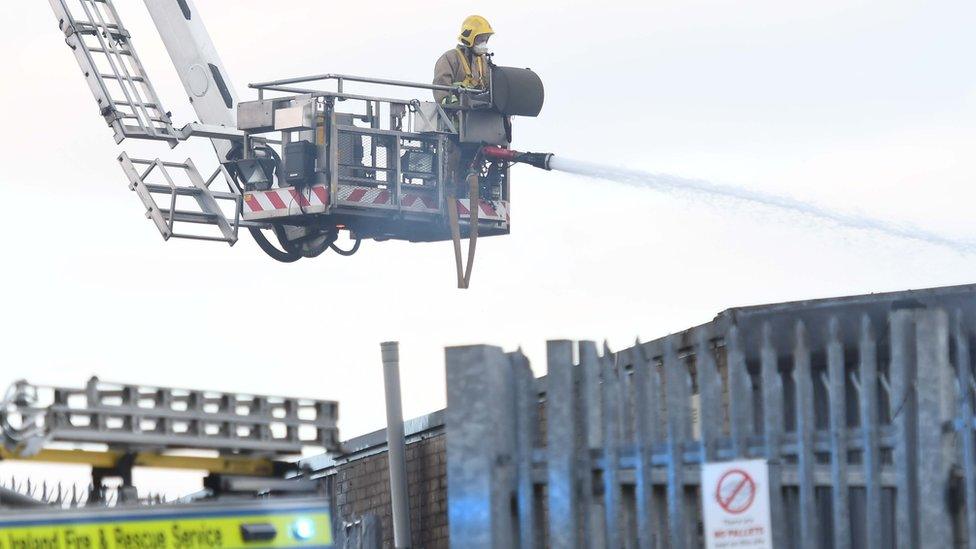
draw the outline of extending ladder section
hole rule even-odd
[[[304,447],[317,447],[332,451],[339,448],[337,425],[338,405],[333,401],[263,396],[106,383],[93,378],[82,388],[38,386],[22,381],[11,387],[0,409],[0,423],[7,446],[16,453],[23,448],[40,451],[37,441],[103,444],[128,451],[153,450],[198,449],[216,450],[223,454],[244,453],[267,456],[299,455]]]
[[[169,237],[226,242],[232,245],[236,243],[241,222],[240,216],[243,204],[243,196],[236,192],[220,192],[211,189],[211,185],[222,176],[230,187],[231,176],[221,164],[206,181],[189,158],[183,163],[164,162],[158,159],[152,160],[131,159],[125,152],[117,158],[130,182],[130,189],[136,192],[146,208],[146,216],[153,221],[166,241]],[[177,232],[176,227],[177,222],[202,226],[211,226],[218,228],[219,233]],[[165,206],[159,206],[155,196],[165,196]],[[231,211],[225,212],[219,203],[224,202]]]
[[[170,115],[162,106],[133,46],[129,32],[125,29],[111,0],[49,0],[59,22],[59,27],[64,34],[66,44],[72,49],[98,105],[101,114],[115,133],[115,139],[118,144],[127,137],[166,141],[174,148],[178,142],[178,133],[172,124]]]

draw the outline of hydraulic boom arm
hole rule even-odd
[[[236,111],[237,99],[232,83],[193,0],[145,0],[145,4],[183,84],[195,112],[203,124],[236,128]],[[225,160],[233,145],[229,140],[212,138],[212,142],[221,161]]]

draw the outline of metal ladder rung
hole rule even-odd
[[[144,78],[137,76],[133,76],[129,78],[121,78],[117,77],[113,74],[106,74],[104,73],[99,75],[104,79],[109,79],[123,81],[129,81],[142,83],[146,81]],[[116,102],[117,104],[120,102]]]
[[[126,101],[114,101],[115,105],[120,106],[130,107],[137,108],[141,106],[146,108],[158,110],[159,106],[154,103],[137,103],[134,105]]]
[[[147,184],[144,186],[151,192],[161,194],[176,194],[180,196],[198,196],[204,193],[201,189],[194,187],[171,187],[167,185],[157,184]],[[231,193],[214,191],[209,191],[212,196],[217,199],[236,200],[237,195]]]
[[[164,194],[175,194],[178,196],[191,196],[189,197],[199,196],[201,193],[200,189],[192,187],[171,187],[167,185],[159,184],[150,184],[146,183],[145,186],[151,193]]]
[[[132,56],[132,52],[129,50],[125,50],[107,51],[101,48],[97,47],[89,48],[89,51],[94,53],[111,54],[116,54],[121,55]]]
[[[122,28],[116,23],[107,23],[103,26],[101,23],[85,20],[80,21],[76,20],[77,25],[100,28],[105,28],[118,29]]]
[[[73,32],[76,34],[88,36],[94,36],[98,32],[94,29],[82,26],[79,22],[79,28],[75,28]]]
[[[234,239],[221,237],[202,235],[186,234],[174,232],[170,234],[172,238],[180,238],[192,240],[232,243],[237,241]]]
[[[130,119],[139,120],[140,118],[134,115],[121,113],[117,116],[122,119]],[[169,120],[154,117],[150,117],[149,120],[155,122],[162,124],[168,124]],[[165,128],[154,128],[160,131],[167,129]]]
[[[158,163],[163,165],[164,167],[168,168],[187,169],[189,166],[185,163],[180,163],[163,161],[149,160],[144,159],[130,158],[129,160],[132,164],[139,165],[153,165]]]
[[[125,29],[113,28],[106,29],[100,25],[92,25],[89,23],[79,23],[74,32],[81,35],[90,36],[102,35],[100,36],[116,41],[120,44],[127,43],[131,36]]]
[[[217,215],[204,212],[195,212],[183,210],[173,210],[172,213],[176,221],[199,224],[205,224],[209,225],[214,223],[217,219]],[[159,212],[168,219],[171,214],[171,210],[162,207]]]

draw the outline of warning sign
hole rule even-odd
[[[740,514],[746,512],[753,503],[756,492],[756,484],[753,478],[746,472],[740,469],[730,469],[724,473],[718,481],[715,496],[720,506],[727,512],[731,514]]]
[[[767,463],[762,460],[747,460],[743,461],[707,463],[703,466],[701,492],[707,549],[741,548],[772,548],[771,524],[769,504],[768,471]]]

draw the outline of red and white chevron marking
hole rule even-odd
[[[245,193],[243,203],[243,214],[246,219],[258,219],[324,212],[329,203],[328,189],[323,185],[318,185],[307,188],[297,189],[292,187],[286,188],[279,188],[263,191],[253,191]]]
[[[388,190],[366,187],[341,185],[338,194],[338,202],[344,204],[353,204],[365,206],[393,206],[393,194]],[[405,191],[401,200],[401,208],[405,210],[434,213],[438,212],[436,197],[429,193],[420,193]],[[488,220],[509,222],[508,202],[503,201],[487,201],[481,200],[479,217]],[[465,218],[470,217],[469,200],[465,199],[457,199],[459,216]]]
[[[416,194],[407,192],[403,196],[401,202],[401,207],[404,209],[418,211],[428,211],[433,212],[438,211],[436,198],[433,196]]]
[[[340,185],[338,193],[338,202],[344,204],[350,204],[366,206],[393,206],[393,197],[390,190],[367,187]],[[401,208],[408,210],[426,212],[438,212],[436,198],[429,194],[413,193],[408,191],[403,194],[401,201]]]
[[[338,203],[349,203],[360,204],[366,206],[378,206],[391,205],[392,201],[392,196],[390,191],[371,187],[364,187],[345,185],[339,185],[337,196]]]
[[[263,191],[253,191],[244,194],[243,218],[249,220],[257,220],[326,212],[330,203],[328,191],[326,185],[318,185],[308,188],[279,188]],[[364,207],[393,207],[393,196],[389,190],[340,184],[335,203],[343,205],[358,205]],[[406,191],[401,200],[401,209],[424,213],[439,213],[436,197],[427,193],[419,193]],[[489,201],[481,200],[479,206],[479,219],[506,222],[510,222],[509,203],[505,201]],[[466,219],[470,217],[470,199],[457,199],[459,217]]]
[[[505,201],[489,201],[481,200],[479,206],[479,219],[509,222],[510,220],[509,203]],[[467,199],[457,199],[459,218],[470,218],[470,201]]]

